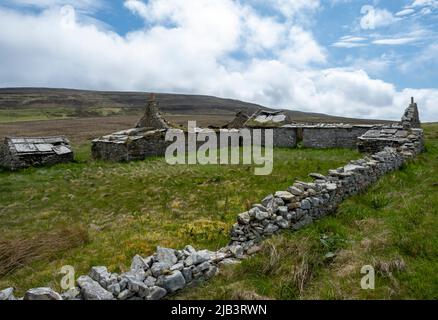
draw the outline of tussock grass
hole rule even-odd
[[[25,265],[37,260],[53,258],[57,253],[86,244],[89,240],[88,233],[86,229],[80,226],[74,226],[72,227],[65,227],[54,230],[50,232],[38,234],[30,238],[25,235],[17,235],[11,239],[0,239],[0,276],[4,276]]]

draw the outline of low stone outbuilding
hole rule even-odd
[[[6,137],[4,141],[0,146],[0,166],[12,170],[34,166],[51,165],[59,163],[64,163],[73,161],[74,155],[69,141],[66,137],[61,136],[57,137]]]
[[[358,138],[358,151],[366,153],[376,153],[382,151],[386,147],[398,148],[402,146],[408,146],[412,149],[414,149],[418,154],[424,150],[423,139],[423,130],[417,128],[409,129],[405,129],[401,126],[392,125],[394,126],[386,126],[381,128],[377,128],[367,131],[365,134]]]
[[[110,161],[119,162],[138,160],[142,160],[147,157],[156,156],[163,156],[167,148],[172,142],[165,142],[166,129],[142,128],[133,128],[117,132],[94,140],[93,139],[92,150],[92,155],[94,159],[106,160]]]
[[[159,111],[158,104],[153,93],[151,95],[145,109],[144,115],[134,128],[129,129],[113,133],[93,140],[92,143],[92,155],[94,159],[106,160],[118,162],[137,160],[142,160],[147,157],[156,156],[163,156],[167,147],[172,143],[165,141],[165,135],[168,130],[172,130],[170,125]]]
[[[414,102],[414,98],[411,98],[411,103],[406,110],[402,118],[400,123],[387,126],[376,127],[368,131],[358,138],[358,148],[360,152],[375,153],[380,151],[387,147],[391,147],[398,148],[402,146],[406,148],[407,147],[414,150],[418,153],[422,152],[424,150],[423,137],[417,104]]]

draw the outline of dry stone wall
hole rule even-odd
[[[172,141],[166,141],[165,138],[167,130],[177,131],[184,134],[186,143],[188,140],[188,132],[176,129],[162,129],[140,128],[135,128],[118,132],[93,140],[92,145],[92,155],[94,159],[104,160],[118,162],[123,162],[137,160],[142,160],[148,157],[159,156],[164,156],[166,152],[167,147],[173,143]],[[273,129],[273,147],[293,148],[297,146],[296,132],[296,128],[284,127]],[[220,132],[227,132],[230,137],[235,137],[240,144],[242,141],[242,136],[239,130],[235,129],[221,129],[215,132],[217,136],[217,141],[220,141]],[[264,134],[262,131],[262,137],[261,144],[264,145]],[[197,149],[204,143],[197,141]],[[251,133],[255,130],[266,130],[264,129],[250,129]],[[200,134],[204,129],[199,129]]]
[[[273,145],[274,147],[285,148],[293,148],[297,146],[297,132],[295,128],[291,128],[286,126],[278,128],[274,129],[273,130]]]
[[[247,212],[241,213],[231,232],[232,246],[242,247],[240,251],[247,252],[264,238],[285,229],[297,230],[310,223],[335,211],[340,203],[347,197],[363,191],[385,174],[398,168],[416,154],[410,150],[406,150],[402,153],[393,148],[386,148],[385,150],[362,159],[352,161],[346,166],[330,170],[327,176],[317,173],[310,174],[314,178],[314,182],[307,182],[297,181],[286,190],[277,192],[268,196]]]
[[[349,148],[353,149],[356,148],[357,139],[373,127],[373,125],[336,125],[324,124],[326,125],[308,126],[302,127],[303,133],[303,146],[307,148]]]
[[[111,135],[106,136],[93,140],[92,145],[92,155],[94,159],[106,160],[110,161],[119,162],[138,160],[142,160],[148,157],[159,156],[163,156],[167,148],[171,143],[171,142],[164,141],[167,129],[157,129],[136,128],[118,132]]]

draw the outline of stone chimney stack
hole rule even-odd
[[[406,110],[402,118],[401,122],[404,128],[406,129],[417,128],[421,128],[421,121],[420,123],[418,108],[417,103],[415,103],[414,97],[411,97],[411,103]]]
[[[167,129],[170,127],[166,120],[161,115],[158,110],[158,105],[155,94],[151,93],[149,97],[148,101],[144,115],[138,123],[137,122],[136,128],[141,128],[162,129]]]

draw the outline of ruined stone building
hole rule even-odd
[[[371,153],[375,153],[381,151],[388,146],[398,148],[409,143],[412,143],[411,148],[416,150],[419,153],[423,151],[424,147],[422,143],[423,139],[423,130],[418,128],[406,129],[402,126],[393,125],[395,126],[386,126],[379,128],[374,128],[368,131],[358,139],[357,145],[360,152]]]
[[[414,98],[411,98],[411,103],[406,110],[400,122],[389,126],[385,126],[375,127],[368,131],[358,138],[358,142],[357,145],[360,152],[373,153],[381,151],[387,146],[398,148],[402,146],[414,149],[419,153],[423,151],[424,147],[423,142],[423,131],[421,128],[421,124],[417,105],[414,101]]]
[[[249,116],[244,112],[242,111],[238,111],[234,119],[222,128],[229,129],[240,129],[244,127],[245,123],[249,120]]]
[[[243,128],[250,129],[254,134],[254,130],[273,129],[273,147],[295,148],[300,141],[305,148],[357,148],[362,152],[372,153],[380,151],[386,146],[396,146],[406,145],[407,141],[418,141],[414,147],[419,150],[423,150],[421,124],[419,118],[417,105],[413,100],[405,112],[401,121],[390,125],[374,124],[329,124],[325,123],[313,124],[294,123],[286,111],[257,110],[250,118],[242,112],[238,112],[235,119],[225,126],[226,129],[217,130],[218,135],[222,130],[233,130],[234,134]],[[139,160],[152,156],[163,156],[167,148],[172,142],[165,141],[166,131],[171,130],[177,130],[186,134],[188,132],[172,128],[159,112],[157,103],[152,95],[148,102],[144,115],[135,128],[121,131],[93,140],[92,153],[94,158],[115,161],[124,161]]]
[[[170,143],[165,141],[166,129],[138,128],[134,128],[121,131],[105,136],[96,139],[92,141],[92,154],[93,158],[118,162],[124,161],[141,160],[147,157],[159,156],[163,156]]]
[[[59,163],[64,163],[73,161],[74,155],[69,142],[67,138],[63,137],[42,137],[36,138],[24,137],[16,138],[8,136],[0,146],[0,166],[13,170],[34,166],[49,165],[53,165]]]
[[[158,111],[158,104],[155,99],[155,95],[152,93],[148,101],[144,115],[134,128],[121,131],[105,136],[96,139],[92,141],[92,154],[93,158],[98,159],[114,161],[119,162],[124,161],[141,160],[147,157],[164,155],[167,148],[171,142],[165,142],[165,136],[166,132],[171,129],[169,124]]]

